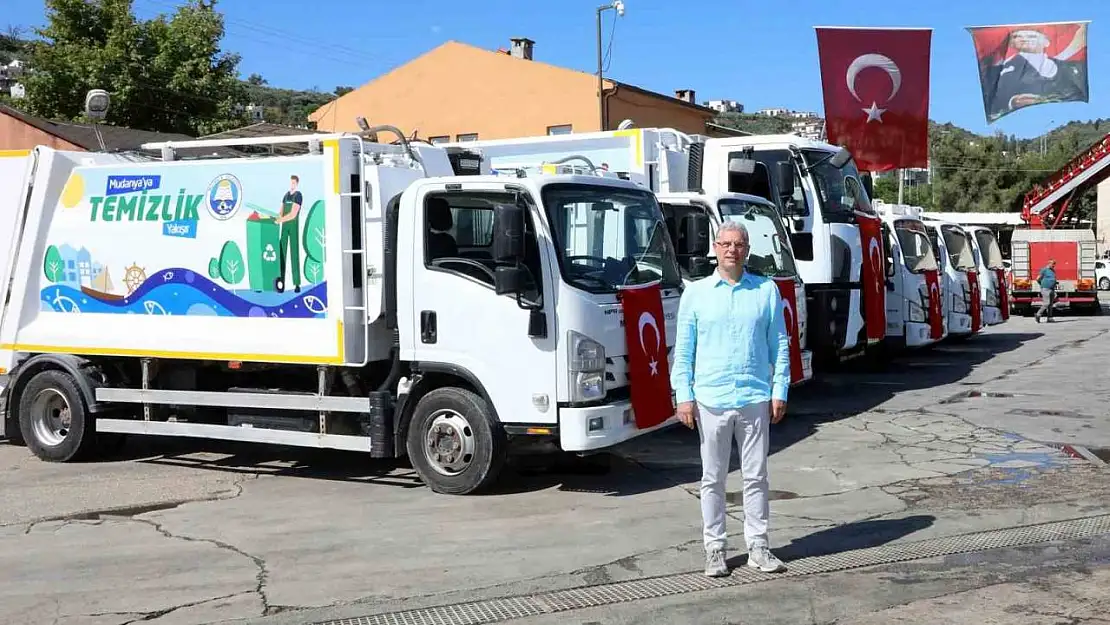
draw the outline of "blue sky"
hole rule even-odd
[[[606,74],[622,81],[671,95],[675,89],[694,88],[698,99],[735,99],[750,111],[773,106],[821,112],[823,107],[814,26],[933,27],[930,117],[982,133],[1000,131],[1028,138],[1067,121],[1109,117],[1110,76],[1102,69],[1110,53],[1110,2],[1103,0],[935,0],[928,2],[833,0],[789,0],[779,3],[732,0],[626,0],[626,13],[616,24]],[[227,16],[225,48],[242,54],[241,74],[260,73],[274,86],[331,90],[337,85],[360,85],[451,38],[494,50],[514,35],[536,40],[535,59],[592,73],[596,71],[596,0],[563,0],[553,3],[500,0],[467,3],[444,0],[221,0],[218,6]],[[1051,104],[1027,108],[988,126],[983,114],[973,48],[967,25],[1089,20],[1090,103]],[[43,0],[2,0],[6,6],[0,25],[35,26],[44,20]],[[172,10],[176,0],[135,0],[135,11],[142,17]],[[615,12],[607,11],[603,23],[603,44],[608,47]]]

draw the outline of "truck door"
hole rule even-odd
[[[558,331],[554,314],[554,286],[549,279],[555,273],[537,237],[535,205],[526,192],[508,191],[504,183],[427,184],[415,199],[417,244],[424,249],[413,252],[412,313],[415,359],[423,363],[438,363],[466,375],[486,390],[502,423],[554,423],[558,417],[555,408],[557,374],[555,353]],[[496,295],[494,288],[495,263],[492,254],[494,207],[499,204],[516,204],[525,209],[525,265],[528,271],[523,295]]]

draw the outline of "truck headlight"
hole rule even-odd
[[[908,299],[909,321],[917,323],[925,323],[927,319],[926,309],[923,305]]]
[[[573,331],[568,331],[569,354],[570,392],[572,402],[592,401],[602,399],[605,395],[605,354],[603,345],[585,336]]]

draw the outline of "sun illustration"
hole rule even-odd
[[[77,173],[72,173],[68,179],[64,187],[61,197],[61,203],[66,208],[74,208],[80,203],[84,196],[85,188],[83,177]]]
[[[128,294],[133,293],[147,278],[144,268],[138,267],[136,263],[125,269],[125,276],[123,280],[128,290]]]

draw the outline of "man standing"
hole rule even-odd
[[[1053,321],[1053,307],[1055,296],[1055,290],[1057,282],[1056,275],[1054,270],[1056,263],[1055,259],[1050,259],[1044,268],[1041,269],[1037,279],[1040,286],[1040,290],[1042,299],[1042,304],[1035,314],[1036,323],[1040,323],[1042,315],[1046,315],[1048,323]]]
[[[686,425],[699,431],[702,474],[700,493],[707,576],[727,576],[725,485],[728,476],[733,436],[739,449],[743,479],[744,530],[749,566],[769,573],[785,570],[783,563],[770,552],[767,532],[769,512],[767,466],[769,447],[769,423],[777,423],[784,417],[789,383],[789,336],[786,331],[782,301],[774,281],[743,270],[750,248],[747,230],[737,222],[725,221],[718,230],[715,246],[717,272],[688,286],[680,301],[672,378],[677,404],[677,416]]]
[[[299,212],[303,203],[303,197],[298,188],[300,178],[294,174],[291,178],[289,191],[283,196],[281,212],[274,222],[280,225],[279,249],[280,263],[280,274],[275,280],[275,290],[280,293],[284,291],[285,287],[286,263],[291,253],[291,269],[294,287],[294,291],[299,293],[301,280],[299,252],[300,243],[299,230]]]

